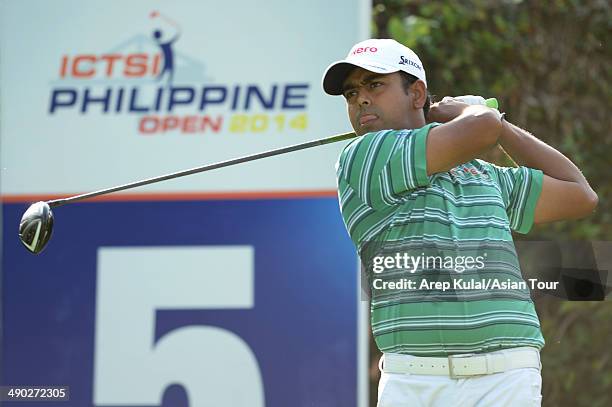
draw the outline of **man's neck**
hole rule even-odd
[[[415,129],[420,128],[426,125],[427,123],[424,117],[422,110],[417,113],[416,113],[409,115],[409,119],[408,121],[409,125],[408,129]]]

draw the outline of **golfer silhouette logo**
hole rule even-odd
[[[163,58],[163,63],[162,68],[157,78],[158,81],[162,79],[167,73],[167,83],[170,87],[172,85],[174,70],[174,55],[172,47],[174,43],[178,40],[181,34],[180,26],[172,20],[156,11],[153,11],[150,16],[153,19],[158,18],[166,23],[173,28],[175,31],[173,38],[167,39],[167,37],[161,29],[154,30],[153,35],[154,39],[160,48]]]

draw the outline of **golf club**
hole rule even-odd
[[[27,209],[21,219],[19,229],[19,236],[22,243],[31,253],[38,254],[45,248],[52,235],[54,220],[51,208],[102,195],[138,187],[180,177],[224,167],[309,148],[347,140],[357,136],[353,131],[325,138],[255,154],[185,170],[156,177],[75,196],[48,201],[40,201],[33,204]],[[481,101],[473,101],[464,97],[457,98],[471,104],[484,104],[489,107],[497,108],[498,104],[496,98],[483,99],[479,97]]]
[[[52,234],[53,226],[53,215],[51,208],[102,195],[138,187],[184,176],[256,160],[286,153],[346,140],[356,137],[356,133],[350,132],[325,138],[255,154],[206,165],[135,182],[92,192],[56,200],[36,202],[29,207],[21,218],[19,229],[19,236],[22,243],[31,253],[38,254],[45,248]]]

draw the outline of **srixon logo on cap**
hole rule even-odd
[[[362,54],[360,53],[370,52],[374,53],[378,51],[379,50],[375,47],[358,47],[360,48],[356,48],[351,54],[351,55]]]
[[[413,61],[403,56],[400,56],[400,60],[398,64],[405,65],[409,65],[413,66],[419,70],[421,70],[422,69],[420,65]]]

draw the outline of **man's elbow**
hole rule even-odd
[[[590,189],[589,188],[587,199],[587,206],[589,213],[592,213],[596,208],[598,204],[599,199],[597,194],[594,190]]]
[[[589,187],[585,190],[583,198],[581,201],[580,209],[578,215],[579,218],[583,218],[588,216],[592,214],[595,210],[598,204],[599,199],[597,193]]]

